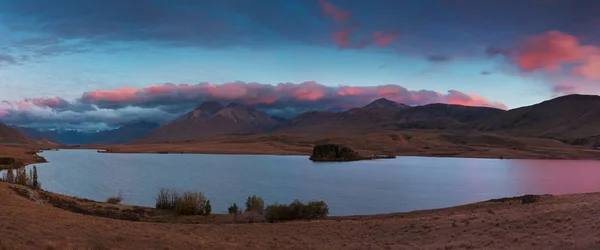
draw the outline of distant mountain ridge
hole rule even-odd
[[[40,130],[32,128],[20,127],[14,128],[25,134],[30,138],[35,139],[45,139],[49,141],[63,145],[79,145],[102,144],[117,144],[128,143],[145,135],[160,126],[159,124],[148,122],[138,122],[127,124],[117,129],[100,131],[95,131],[59,130]]]
[[[293,134],[332,133],[355,133],[368,130],[398,127],[419,128],[440,128],[449,126],[458,127],[463,124],[491,115],[506,111],[492,108],[480,107],[469,107],[457,105],[435,104],[413,107],[386,99],[380,98],[360,108],[351,109],[340,112],[316,111],[309,111],[288,119],[274,118],[263,112],[247,106],[235,103],[224,106],[216,103],[206,102],[194,110],[162,126],[136,142],[167,142],[190,141],[224,135],[236,135],[266,133],[289,133]]]
[[[226,106],[216,102],[205,102],[195,109],[161,126],[157,124],[140,124],[127,126],[114,130],[83,134],[74,132],[52,133],[21,128],[18,129],[32,138],[42,138],[64,144],[166,143],[194,141],[223,136],[234,137],[255,134],[326,135],[357,135],[379,131],[423,130],[440,130],[469,132],[488,132],[513,136],[546,138],[555,139],[568,144],[600,148],[600,96],[584,95],[568,95],[549,100],[533,105],[510,110],[504,110],[486,107],[477,107],[438,103],[419,106],[410,106],[382,98],[361,107],[338,112],[322,111],[308,111],[288,119],[270,116],[266,113],[251,107],[236,103],[231,103]],[[0,128],[0,137],[8,132],[12,138],[23,138],[22,134],[4,126]]]

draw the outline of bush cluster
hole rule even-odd
[[[322,219],[326,218],[329,213],[328,205],[323,201],[313,201],[305,204],[298,200],[296,200],[289,205],[281,204],[276,204],[267,206],[265,210],[265,219],[270,222],[286,221],[295,220],[301,220]]]
[[[342,145],[332,144],[325,144],[323,145],[318,145],[313,148],[313,152],[309,159],[313,161],[351,161],[360,160],[364,158],[350,148]]]
[[[0,157],[0,165],[14,166],[13,165],[17,162],[15,158],[9,157]]]
[[[156,199],[156,208],[161,209],[174,210],[177,214],[182,215],[211,215],[212,209],[209,199],[208,201],[205,196],[202,192],[193,192],[187,191],[181,194],[179,192],[163,188],[159,190]]]
[[[262,198],[255,195],[248,197],[246,203],[246,212],[253,212],[257,213],[261,215],[264,213],[264,209],[265,205],[264,206],[264,201]]]
[[[124,199],[124,198],[121,191],[120,190],[118,194],[119,195],[108,198],[106,202],[110,204],[120,204]]]

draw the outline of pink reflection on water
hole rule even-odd
[[[518,185],[517,189],[521,192],[540,194],[563,194],[600,191],[600,161],[561,160],[511,160],[511,170],[519,174],[511,175],[518,179],[514,184]]]

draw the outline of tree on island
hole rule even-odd
[[[340,145],[334,144],[327,144],[323,145],[318,145],[313,148],[313,152],[309,160],[318,161],[352,161],[365,159],[362,156],[348,147]]]

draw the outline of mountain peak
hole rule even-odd
[[[408,106],[404,104],[398,103],[385,98],[380,98],[376,100],[365,106],[363,107],[366,108],[387,108],[391,107],[398,108],[407,108]]]
[[[600,100],[600,96],[596,95],[592,95],[574,94],[568,94],[570,95],[565,95],[557,97],[553,99],[546,101],[547,102],[551,102],[557,100],[576,100],[580,101],[591,100]]]
[[[223,108],[224,108],[224,106],[218,102],[214,101],[205,101],[207,102],[203,102],[196,110],[198,110],[202,111],[211,115],[214,114]]]
[[[228,103],[227,108],[247,108],[247,106],[245,106],[245,105],[233,102],[229,104]]]

